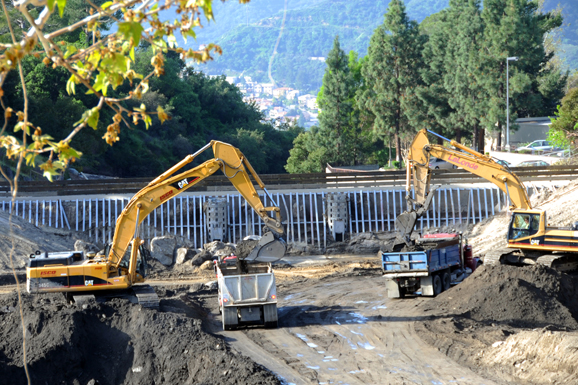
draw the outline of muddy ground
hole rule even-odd
[[[121,299],[80,307],[67,303],[62,295],[22,296],[26,345],[26,359],[33,384],[348,384],[578,384],[578,277],[538,266],[528,267],[489,266],[480,268],[464,282],[434,298],[411,296],[402,300],[388,299],[377,257],[340,259],[333,255],[327,255],[316,264],[277,264],[275,268],[278,294],[279,328],[270,330],[254,327],[222,332],[212,270],[189,269],[174,273],[169,269],[163,270],[150,281],[161,298],[160,310],[145,309]],[[22,332],[17,297],[12,286],[3,286],[11,280],[0,277],[0,384],[26,384],[22,361]],[[6,227],[8,216],[0,214],[0,268],[5,272],[10,268],[9,251],[15,239],[16,266],[22,271],[24,257],[38,249],[50,251],[72,249],[77,236],[62,231],[38,228],[16,218],[16,231],[12,236]],[[548,209],[550,224],[567,225],[578,219],[574,204],[578,199],[576,184],[557,190],[543,190],[532,202]],[[481,256],[504,241],[508,215],[502,214],[466,229],[476,255]],[[372,234],[368,238],[378,238],[384,234]]]
[[[379,267],[375,260],[365,258],[358,261],[329,260],[327,264],[302,267],[279,266],[276,271],[279,305],[279,329],[249,327],[234,331],[222,332],[215,289],[203,283],[212,279],[212,272],[204,272],[195,278],[198,282],[151,281],[162,300],[160,311],[142,308],[119,299],[82,308],[66,303],[61,295],[23,296],[27,343],[27,359],[34,384],[102,384],[381,384],[570,384],[578,382],[576,370],[578,339],[576,276],[557,272],[544,267],[482,267],[464,282],[434,298],[411,296],[403,300],[388,299]],[[0,377],[10,384],[26,383],[22,363],[22,336],[16,296],[13,292],[0,296]]]

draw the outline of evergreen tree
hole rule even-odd
[[[340,47],[339,38],[335,36],[333,47],[329,52],[326,61],[327,66],[323,79],[323,90],[317,101],[321,111],[319,115],[319,144],[327,149],[327,157],[326,161],[335,165],[346,165],[353,164],[357,158],[354,138],[356,134],[357,118],[354,112],[354,102],[353,97],[355,93],[354,79],[349,67],[349,58]]]
[[[546,54],[544,47],[544,34],[562,24],[561,16],[553,13],[539,14],[537,2],[527,0],[485,0],[482,15],[485,28],[483,47],[480,57],[480,70],[476,79],[488,94],[486,114],[481,118],[486,126],[498,132],[497,146],[501,148],[501,133],[506,121],[506,58],[515,56],[519,57],[519,62],[510,62],[510,111],[510,120],[514,122],[518,115],[517,109],[522,116],[540,115],[552,113],[558,100],[562,95],[567,76],[555,70],[546,70],[546,65],[552,59],[552,54]]]
[[[409,20],[402,0],[392,0],[385,15],[383,24],[376,29],[371,37],[367,61],[361,70],[367,89],[359,94],[358,101],[360,109],[364,109],[371,112],[375,118],[373,126],[376,131],[384,137],[393,134],[396,150],[396,159],[401,160],[401,146],[400,135],[405,134],[411,137],[415,131],[413,126],[417,126],[423,120],[420,109],[421,105],[415,93],[416,88],[420,81],[418,71],[421,64],[421,54],[424,38],[419,34],[417,22]]]
[[[448,27],[449,33],[448,48],[445,59],[445,67],[444,86],[449,96],[448,103],[454,111],[449,118],[450,124],[455,138],[459,142],[463,133],[471,133],[474,148],[483,152],[483,129],[480,133],[480,117],[485,109],[485,102],[487,98],[481,85],[476,80],[476,76],[480,76],[479,58],[484,31],[479,0],[451,0],[447,20],[451,23]]]

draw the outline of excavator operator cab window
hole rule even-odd
[[[538,232],[539,228],[540,220],[540,214],[518,214],[520,213],[514,215],[510,231],[510,239],[516,239],[530,236]]]

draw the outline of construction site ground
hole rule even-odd
[[[21,285],[24,332],[21,325],[17,294],[7,275],[10,264],[7,251],[15,238],[18,255],[26,255],[36,249],[57,250],[71,249],[76,235],[40,229],[18,220],[16,232],[8,239],[7,217],[1,216],[0,257],[4,273],[0,295],[0,383],[26,384],[26,375],[23,369],[23,333],[29,374],[33,384],[443,384],[578,384],[578,275],[563,273],[541,266],[482,266],[463,282],[435,298],[413,296],[403,299],[388,299],[377,255],[328,255],[288,257],[275,267],[278,294],[279,328],[248,327],[232,331],[222,331],[213,271],[196,269],[185,275],[158,275],[150,281],[161,298],[160,310],[145,309],[121,299],[81,307],[66,302],[61,294],[30,296]],[[547,209],[553,225],[566,225],[577,220],[575,207],[578,196],[575,183],[556,191],[548,190],[534,197],[534,203]],[[479,256],[502,245],[508,220],[507,215],[503,214],[464,229]],[[21,257],[15,261],[22,274]]]

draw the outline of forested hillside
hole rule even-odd
[[[366,55],[370,37],[377,26],[383,22],[383,16],[389,4],[389,0],[310,0],[294,0],[286,2],[288,6],[283,33],[272,66],[272,76],[277,83],[294,87],[306,91],[316,92],[320,86],[325,66],[323,62],[310,60],[311,57],[324,57],[331,48],[334,37],[339,35],[342,48],[347,52],[353,49],[362,56]],[[248,4],[240,5],[235,1],[216,3],[214,9],[216,21],[200,32],[197,41],[188,41],[191,46],[209,42],[217,42],[224,50],[223,55],[199,68],[209,74],[229,73],[250,75],[261,81],[268,81],[267,70],[282,23],[284,0],[253,0]],[[578,8],[575,0],[544,0],[544,10],[549,11],[561,5],[565,19],[563,29],[559,35],[562,44],[560,53],[570,68],[578,68]],[[450,0],[407,0],[405,4],[409,18],[420,22],[427,16],[438,12],[448,6]]]
[[[159,105],[171,115],[171,119],[161,124],[158,118],[154,117],[148,129],[141,123],[133,129],[122,128],[119,141],[110,146],[101,138],[106,130],[105,123],[113,118],[108,110],[103,110],[96,130],[87,128],[74,140],[74,147],[84,155],[71,166],[82,172],[120,177],[152,177],[160,174],[213,139],[228,142],[240,148],[258,173],[282,173],[293,140],[301,130],[282,126],[280,131],[269,124],[260,123],[261,114],[256,107],[245,103],[238,88],[226,82],[223,77],[211,78],[190,68],[175,54],[168,54],[165,64],[165,72],[163,76],[151,79],[149,91],[139,100],[133,99],[126,102],[128,109],[143,104],[147,111],[156,111]],[[26,60],[24,68],[30,105],[29,110],[30,118],[38,122],[43,132],[48,133],[57,141],[67,136],[73,126],[94,99],[92,95],[78,94],[69,96],[65,93],[67,77],[64,71],[51,69],[37,59]],[[4,103],[22,105],[22,96],[15,85],[18,81],[17,73],[11,73],[4,85]],[[152,52],[144,46],[136,55],[136,69],[151,71]],[[127,87],[121,86],[113,92],[120,97],[126,95]],[[213,155],[209,149],[199,160],[204,160]]]

